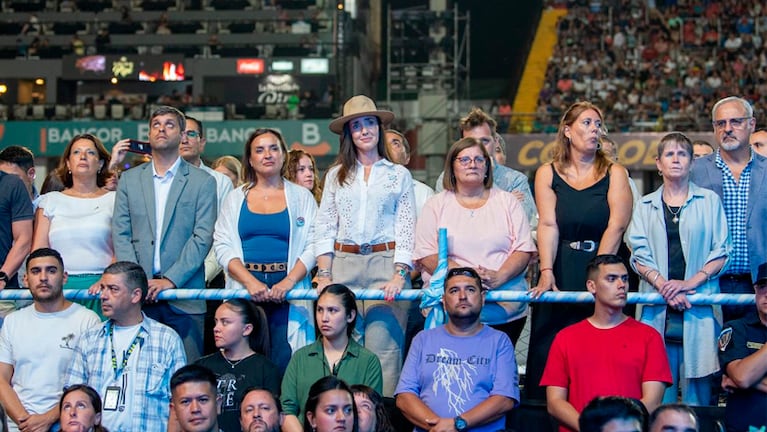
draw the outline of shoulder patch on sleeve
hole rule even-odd
[[[732,328],[728,327],[721,332],[719,336],[718,343],[719,350],[723,352],[725,351],[731,340],[732,336]]]

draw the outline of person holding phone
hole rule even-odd
[[[204,317],[206,309],[205,302],[190,300],[158,301],[157,297],[162,291],[178,288],[205,288],[204,260],[213,242],[213,228],[217,215],[216,182],[210,175],[180,158],[179,149],[187,123],[182,112],[172,107],[162,105],[153,112],[149,121],[149,138],[153,156],[150,162],[124,172],[118,184],[112,227],[112,236],[117,260],[138,263],[150,277],[146,304],[143,309],[146,315],[171,327],[182,337],[188,360],[193,361],[201,356],[203,348]],[[117,143],[118,152],[127,150],[129,139]]]

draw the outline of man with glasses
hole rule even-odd
[[[185,132],[182,137],[179,149],[179,153],[184,160],[194,166],[206,172],[215,179],[217,187],[217,195],[218,208],[221,208],[223,201],[226,196],[233,188],[232,182],[228,177],[221,173],[212,169],[204,164],[201,157],[206,145],[206,139],[204,133],[203,125],[201,121],[191,116],[185,116],[186,126]]]
[[[206,142],[203,125],[201,121],[191,116],[185,116],[186,124],[186,128],[179,148],[179,152],[182,158],[190,164],[201,169],[210,175],[215,179],[217,188],[217,197],[218,211],[222,208],[224,199],[229,192],[233,189],[233,183],[227,176],[206,166],[201,159],[201,155],[205,148]],[[206,283],[210,283],[222,270],[221,266],[217,262],[212,249],[205,261],[205,277]]]
[[[604,254],[595,256],[588,264],[586,287],[595,299],[594,313],[591,317],[563,329],[556,336],[550,350],[540,385],[546,388],[547,410],[560,424],[559,432],[578,430],[580,413],[593,398],[603,395],[621,396],[640,400],[650,413],[660,405],[666,386],[671,383],[671,371],[662,338],[654,328],[639,322],[623,313],[627,301],[628,287],[628,271],[620,256]]]
[[[767,256],[767,234],[762,223],[767,219],[767,171],[767,158],[754,152],[749,143],[749,139],[755,128],[753,109],[749,102],[739,97],[732,96],[717,101],[712,110],[712,124],[719,149],[710,155],[694,160],[691,169],[691,182],[716,192],[722,200],[733,247],[727,269],[719,278],[720,292],[745,294],[751,293],[758,266]],[[723,305],[722,309],[724,321],[740,318],[752,309],[748,307]]]
[[[533,229],[537,226],[537,212],[530,189],[528,178],[522,173],[498,163],[493,158],[493,185],[512,193],[522,204],[524,210]],[[475,107],[464,117],[460,119],[459,125],[461,132],[461,138],[470,137],[477,139],[484,145],[491,156],[495,154],[494,147],[501,144],[496,137],[501,137],[495,133],[497,122],[480,108]],[[434,190],[438,193],[444,190],[443,178],[444,172],[438,177]]]
[[[172,107],[162,106],[152,113],[149,123],[149,140],[152,151],[151,162],[126,171],[119,180],[112,223],[114,248],[117,260],[138,263],[151,278],[144,311],[150,317],[173,328],[182,339],[187,357],[191,362],[200,357],[202,352],[204,314],[206,309],[206,302],[186,300],[157,301],[158,293],[175,288],[205,288],[205,283],[203,262],[211,247],[213,230],[217,214],[216,183],[213,177],[183,160],[179,154],[179,147],[186,127],[184,114]],[[125,139],[115,145],[124,145]]]
[[[420,430],[493,431],[505,429],[505,415],[520,401],[517,370],[514,348],[507,335],[480,322],[480,314],[485,301],[485,294],[480,277],[473,268],[459,267],[447,271],[443,299],[443,304],[448,320],[445,325],[420,332],[414,339],[409,352],[395,393],[397,406],[408,420]]]

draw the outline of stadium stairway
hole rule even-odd
[[[543,11],[527,60],[516,96],[512,107],[513,113],[535,113],[537,106],[538,96],[543,86],[549,59],[557,43],[557,24],[560,18],[567,14],[567,9],[547,9]],[[533,117],[516,117],[515,122],[522,122],[516,124],[512,122],[511,129],[522,132],[527,132],[531,130]]]

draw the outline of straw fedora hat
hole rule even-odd
[[[347,100],[343,107],[342,116],[332,121],[329,126],[329,129],[336,134],[342,134],[344,125],[349,121],[355,118],[365,116],[374,116],[378,117],[383,125],[389,125],[394,119],[394,114],[390,111],[378,110],[373,100],[366,96],[362,95],[358,95]]]

